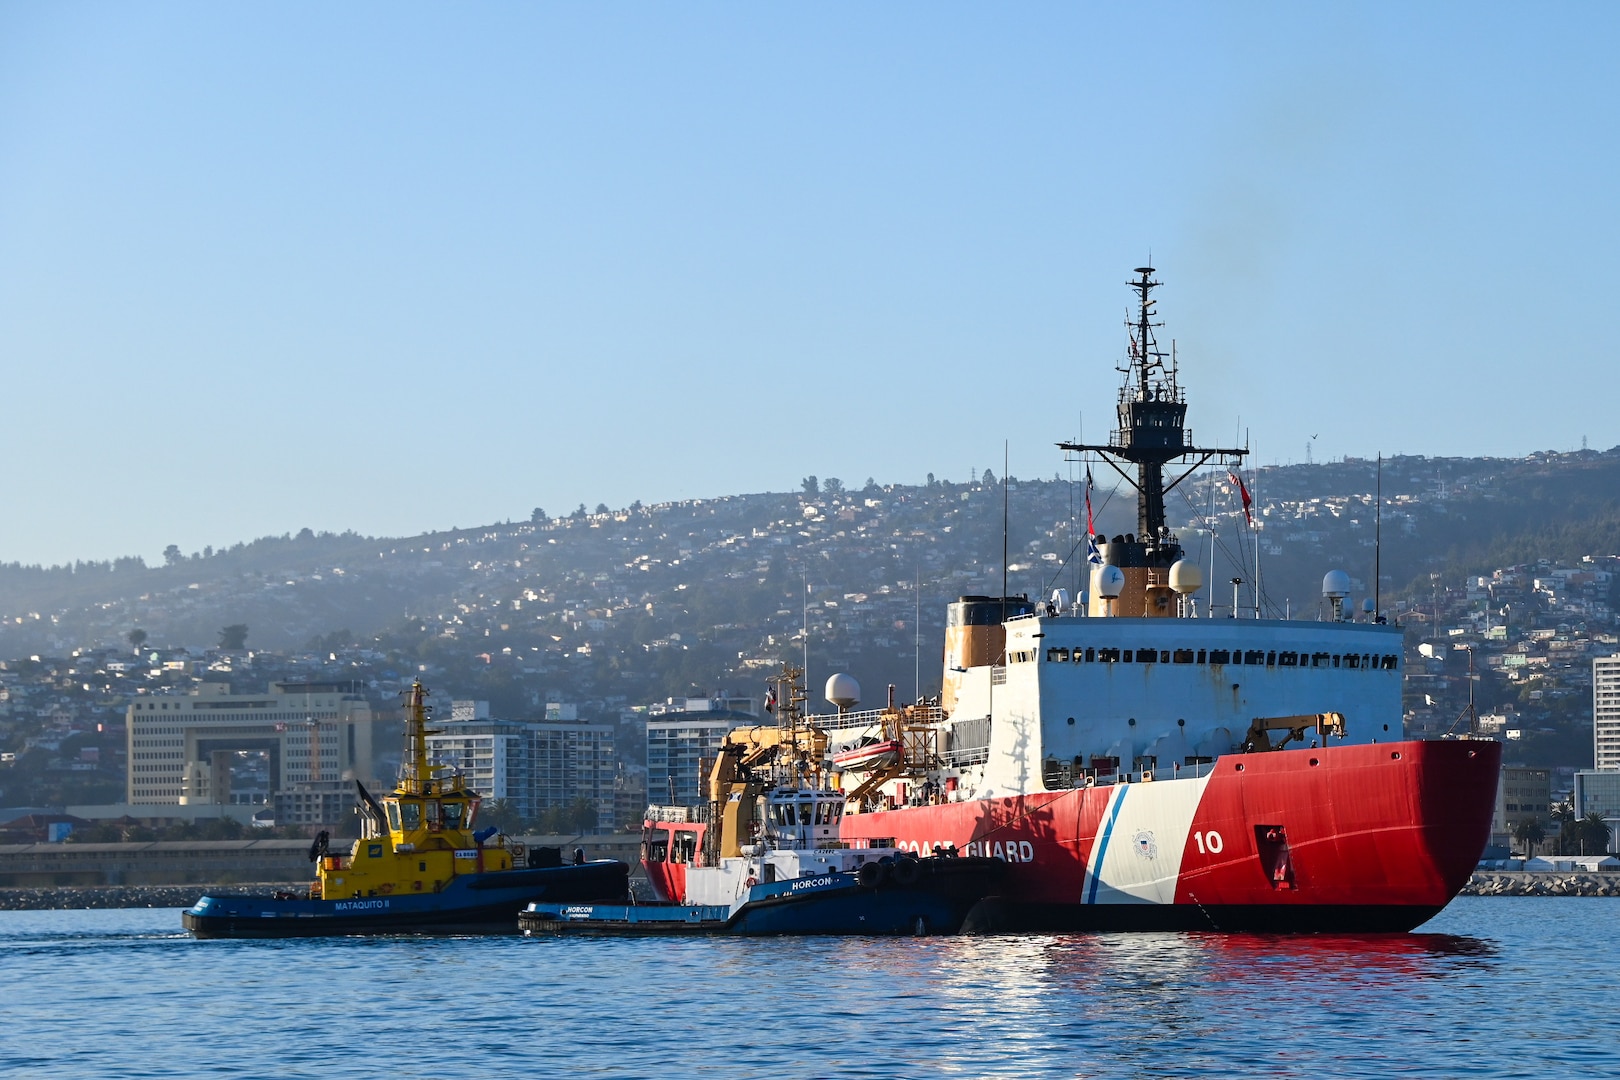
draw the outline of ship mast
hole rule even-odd
[[[1120,370],[1124,376],[1117,404],[1118,424],[1107,445],[1059,443],[1061,450],[1097,453],[1138,491],[1138,526],[1133,545],[1136,565],[1169,566],[1182,555],[1179,545],[1165,526],[1165,495],[1211,458],[1219,456],[1223,464],[1237,465],[1247,453],[1245,449],[1196,447],[1189,445],[1185,423],[1186,401],[1179,384],[1175,358],[1158,347],[1155,331],[1164,324],[1156,319],[1151,291],[1162,283],[1153,279],[1153,267],[1139,267],[1134,270],[1138,278],[1127,283],[1138,295],[1137,313],[1125,321],[1130,337],[1128,361]],[[1164,474],[1167,464],[1189,463],[1184,471],[1166,485]],[[1123,464],[1135,465],[1134,479]]]
[[[401,793],[420,795],[432,794],[434,775],[441,767],[430,763],[427,747],[426,736],[438,733],[427,728],[431,708],[426,703],[427,691],[419,679],[413,682],[406,706],[406,732],[404,754],[400,771],[399,789]]]

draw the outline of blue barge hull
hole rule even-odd
[[[903,885],[885,881],[864,885],[856,873],[838,872],[750,886],[747,899],[738,906],[710,905],[534,902],[519,917],[519,925],[526,935],[561,933],[611,935],[722,934],[746,936],[799,935],[922,935],[959,933],[977,905],[1004,876],[1005,863],[997,859],[956,859],[924,862],[914,882]]]
[[[182,914],[182,925],[198,938],[268,938],[409,933],[451,934],[474,933],[516,933],[519,912],[528,904],[540,901],[570,902],[628,897],[628,865],[615,861],[599,861],[585,864],[461,876],[437,893],[320,899],[282,896],[204,896]]]

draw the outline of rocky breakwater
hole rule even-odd
[[[0,910],[104,909],[125,908],[183,908],[191,906],[201,895],[267,895],[278,889],[288,889],[288,884],[207,886],[197,885],[145,885],[85,887],[67,886],[0,889]]]
[[[1466,896],[1620,896],[1620,874],[1613,873],[1489,871],[1475,873],[1459,894]]]

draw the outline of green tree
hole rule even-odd
[[[836,496],[842,494],[844,489],[841,480],[835,477],[830,477],[821,483],[822,489],[827,495]]]
[[[591,800],[582,796],[574,799],[568,810],[568,823],[571,831],[580,833],[589,832],[595,829],[598,823],[598,818],[596,806]]]
[[[1530,817],[1521,819],[1512,827],[1512,836],[1524,846],[1527,859],[1534,856],[1536,846],[1542,842],[1546,836],[1545,827],[1539,818]]]
[[[818,478],[814,475],[804,477],[801,481],[801,487],[804,495],[809,496],[816,496],[819,492],[819,485]]]
[[[141,648],[148,639],[148,633],[140,628],[133,628],[126,636],[132,648],[135,652],[139,652]]]
[[[1608,824],[1599,812],[1593,811],[1581,818],[1576,824],[1580,850],[1573,853],[1583,855],[1600,855],[1609,853],[1611,836]]]
[[[174,566],[183,561],[184,557],[180,548],[175,544],[170,544],[163,550],[163,556],[166,566]]]
[[[597,515],[604,515],[610,512],[609,507],[604,503],[599,502],[596,507],[594,513]]]
[[[233,624],[222,628],[219,634],[219,647],[227,650],[238,651],[244,649],[249,630],[247,624]]]
[[[521,832],[524,823],[515,806],[510,800],[502,798],[483,802],[478,818],[478,823],[484,825],[493,825],[504,833],[513,834]]]
[[[981,483],[985,486],[992,486],[996,483],[996,479],[995,475],[991,469],[986,468],[981,477]]]
[[[549,517],[541,507],[535,507],[531,514],[531,523],[538,524],[545,524],[549,521]]]

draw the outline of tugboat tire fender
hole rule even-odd
[[[908,859],[898,859],[890,869],[890,874],[895,884],[904,887],[916,884],[921,874],[921,869],[916,860]]]
[[[886,868],[878,862],[870,862],[862,865],[857,872],[857,881],[861,886],[873,888],[880,884],[886,876]]]

